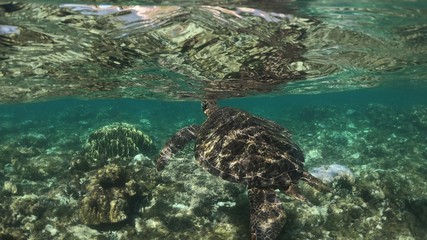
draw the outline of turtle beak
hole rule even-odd
[[[212,100],[204,100],[201,105],[202,109],[202,110],[206,116],[209,116],[212,111],[216,106],[216,102]]]

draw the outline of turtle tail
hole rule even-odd
[[[179,151],[183,149],[189,142],[195,139],[200,126],[194,125],[190,125],[190,126],[180,129],[168,142],[162,149],[160,152],[160,155],[157,160],[156,165],[157,170],[160,171],[164,169],[168,162],[170,158]]]
[[[250,205],[250,220],[251,236],[251,240],[272,240],[276,239],[285,223],[286,219],[285,209],[284,208],[274,189],[269,189],[249,188],[248,193]]]

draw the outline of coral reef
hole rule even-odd
[[[78,121],[65,122],[63,117],[54,112],[50,115],[43,113],[43,121],[20,118],[6,111],[0,122],[0,231],[0,239],[119,239],[249,239],[249,212],[246,191],[243,186],[225,181],[210,174],[198,167],[193,157],[193,149],[189,146],[172,160],[161,174],[156,171],[149,154],[143,151],[127,157],[112,157],[93,165],[81,151],[86,136],[100,125],[108,125],[108,118],[116,114],[119,104],[111,113],[110,104],[96,105],[97,110],[102,113],[98,118],[93,114],[78,116]],[[333,191],[327,194],[321,193],[302,183],[298,186],[311,204],[280,195],[288,217],[279,239],[405,239],[422,240],[427,234],[426,226],[427,192],[426,137],[422,134],[425,129],[425,105],[400,108],[378,104],[371,104],[362,106],[313,106],[297,107],[287,106],[283,110],[263,108],[263,115],[272,118],[291,131],[305,153],[307,170],[324,174]],[[135,108],[141,108],[139,102],[131,109],[122,108],[121,117],[113,120],[138,123],[140,119],[153,118],[150,128],[138,125],[141,129],[164,142],[170,134],[198,118],[199,106],[194,106],[194,112],[189,110],[173,110],[178,104],[169,106],[176,117],[175,122],[166,117],[158,119],[159,111],[163,110],[156,105],[150,110],[147,106],[141,114],[135,114]],[[86,111],[90,112],[91,108],[80,107]],[[189,115],[195,118],[187,121]],[[74,114],[64,114],[69,118]]]
[[[178,157],[173,159],[161,174],[162,180],[158,186],[151,192],[154,200],[150,205],[146,207],[142,216],[146,220],[140,223],[143,229],[150,229],[150,235],[154,238],[162,238],[169,237],[173,239],[216,239],[214,238],[226,239],[249,238],[249,204],[244,186],[228,182],[212,175],[199,167],[193,157],[194,153],[192,147],[188,146],[182,154]],[[172,232],[176,233],[174,238],[168,234]]]
[[[128,219],[131,205],[130,201],[136,194],[136,182],[133,180],[128,180],[124,169],[116,165],[108,165],[103,168],[99,169],[95,175],[90,179],[90,183],[88,184],[86,193],[80,204],[79,216],[83,223],[91,225],[95,225],[111,223],[117,223]]]
[[[150,137],[131,124],[123,123],[114,123],[103,127],[91,133],[84,147],[86,156],[93,159],[102,160],[114,158],[124,158],[128,157],[132,158],[139,153],[152,154],[156,151],[153,142]]]
[[[338,164],[332,164],[330,165],[325,165],[311,169],[310,173],[317,178],[322,180],[324,182],[329,183],[335,180],[340,179],[346,179],[350,182],[354,182],[354,177],[352,172],[348,167]]]
[[[26,135],[25,135],[19,140],[19,144],[24,147],[47,148],[48,144],[48,139],[43,134],[31,133]]]

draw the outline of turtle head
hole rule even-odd
[[[205,115],[209,117],[211,113],[217,110],[218,108],[216,101],[212,100],[205,100],[203,101],[202,102],[202,111],[203,111]]]

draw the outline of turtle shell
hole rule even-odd
[[[195,156],[200,165],[208,171],[213,174],[227,180],[246,184],[250,187],[267,188],[277,187],[278,188],[287,188],[291,183],[296,182],[301,178],[303,171],[303,165],[304,157],[302,152],[298,146],[291,140],[291,135],[286,129],[271,121],[253,116],[249,113],[237,109],[225,107],[212,112],[201,127],[198,133],[195,148]]]

